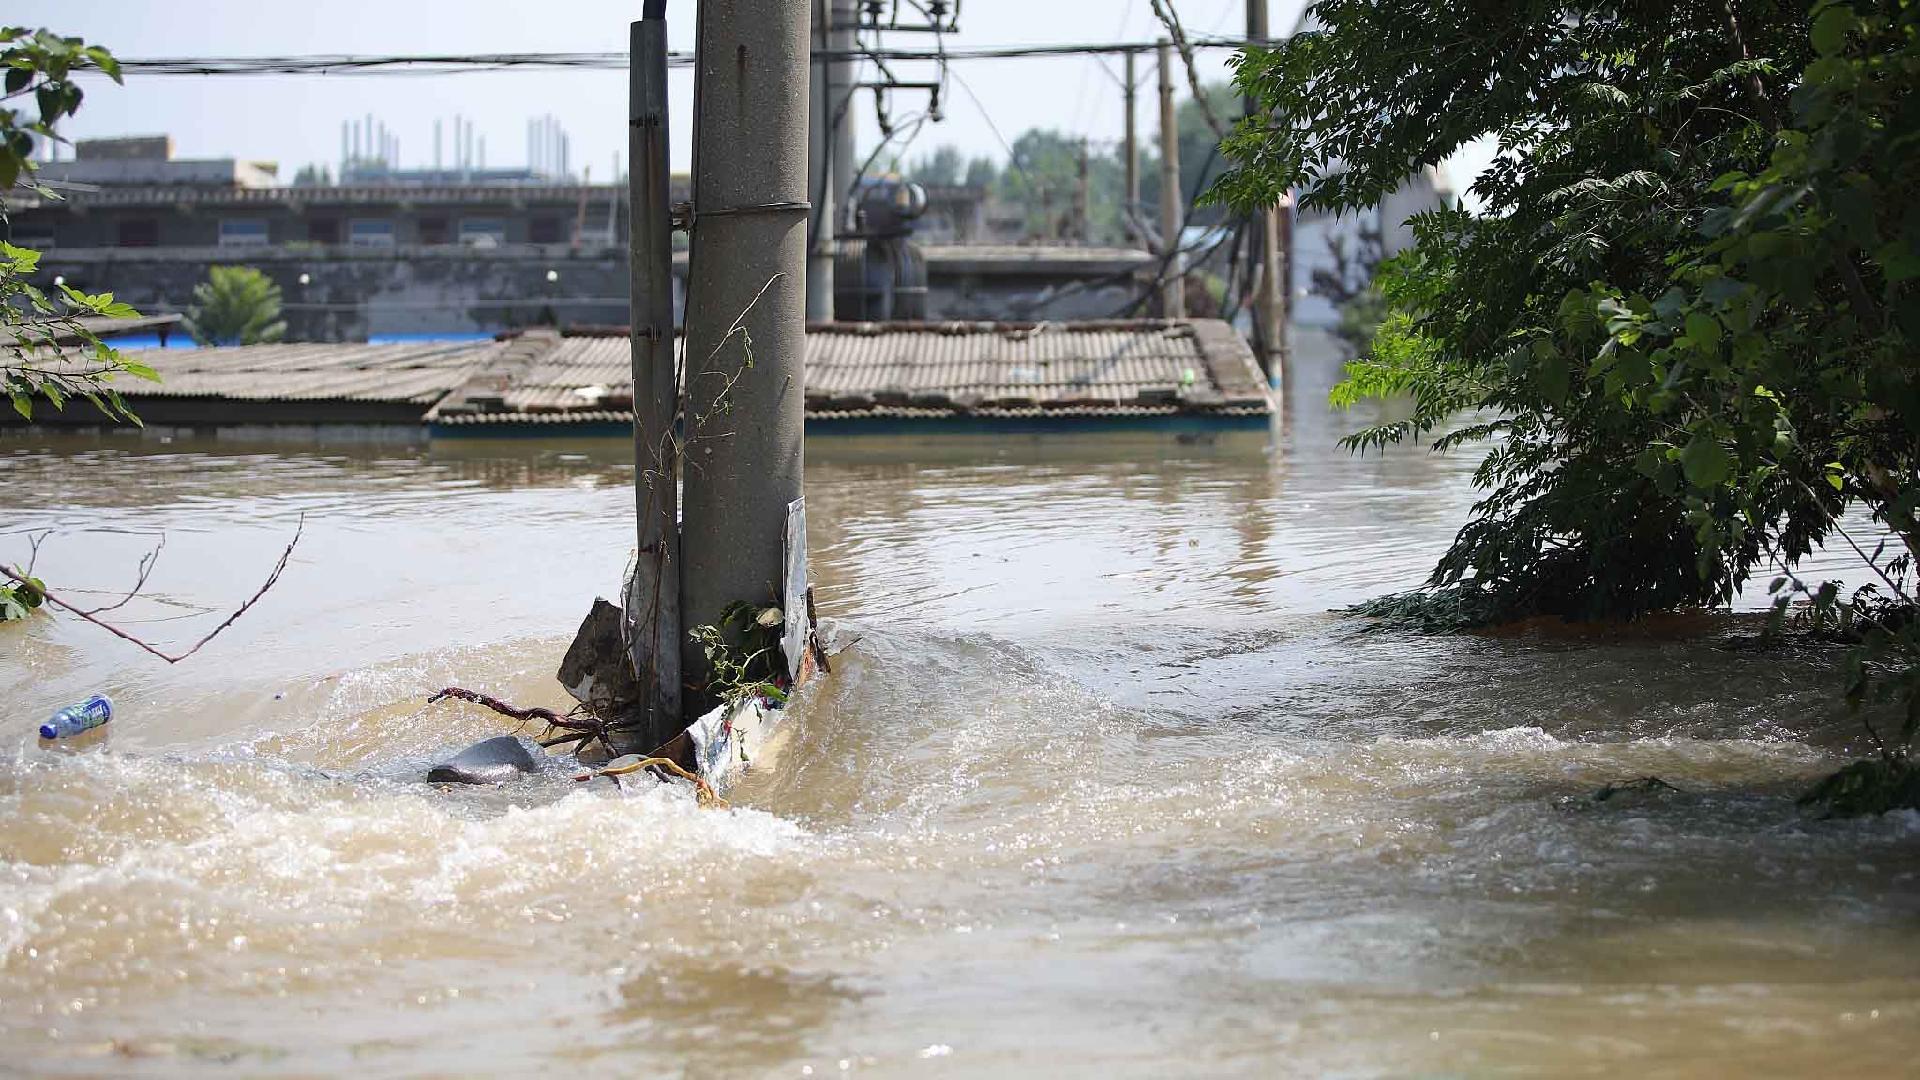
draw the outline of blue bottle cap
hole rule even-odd
[[[58,734],[57,728],[52,723],[40,725],[39,732],[41,738],[50,740],[56,738]]]

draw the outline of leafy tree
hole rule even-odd
[[[243,266],[217,266],[210,268],[208,280],[195,287],[184,325],[201,345],[243,345],[280,341],[288,326],[280,319],[282,291],[267,275],[255,268]]]
[[[923,185],[936,186],[953,186],[962,183],[965,163],[959,150],[951,145],[942,145],[905,172],[908,178]]]
[[[139,422],[110,383],[117,374],[155,379],[152,369],[130,361],[104,342],[81,320],[86,317],[126,318],[138,313],[108,293],[90,295],[62,284],[51,294],[33,282],[41,255],[30,249],[0,241],[0,390],[23,419],[31,420],[35,403],[43,399],[59,410],[74,397],[86,399],[109,418]],[[80,108],[84,93],[71,77],[80,70],[96,69],[119,82],[119,65],[105,49],[45,31],[0,27],[0,68],[5,74],[0,106],[0,224],[11,227],[9,196],[21,186],[41,199],[58,199],[58,194],[35,182],[33,156],[42,141],[59,139],[54,125]],[[24,618],[46,602],[45,586],[28,568],[20,574],[0,576],[0,622]],[[30,98],[36,111],[32,116],[7,103]]]
[[[1024,208],[1029,236],[1048,239],[1079,238],[1078,206],[1083,151],[1088,174],[1090,231],[1095,242],[1113,242],[1125,234],[1119,206],[1124,194],[1124,175],[1121,164],[1113,155],[1093,153],[1080,138],[1052,130],[1030,129],[1014,140],[1010,165],[999,174],[994,193],[1000,200]]]
[[[41,255],[30,249],[0,241],[0,388],[20,417],[31,420],[34,404],[43,399],[59,410],[73,397],[87,400],[111,419],[139,422],[111,384],[116,375],[155,379],[152,369],[129,360],[103,341],[82,320],[88,317],[127,318],[138,314],[110,293],[88,294],[63,284],[49,291],[34,283]],[[59,140],[55,124],[78,111],[84,95],[73,75],[84,70],[97,70],[119,82],[120,68],[108,50],[46,31],[0,26],[0,70],[4,71],[4,92],[0,96],[0,223],[10,227],[10,197],[23,188],[39,199],[59,199],[57,193],[34,181],[33,155],[42,142]],[[32,101],[35,112],[29,115],[10,102]]]
[[[967,186],[990,187],[996,182],[1000,171],[998,164],[990,157],[976,157],[968,163],[963,181]]]
[[[58,410],[72,397],[85,398],[111,419],[140,423],[110,383],[119,374],[157,380],[154,370],[129,360],[102,341],[81,321],[83,317],[128,318],[138,314],[108,293],[89,295],[62,284],[51,295],[29,280],[38,271],[39,252],[0,241],[0,383],[20,416],[31,421],[34,402],[44,398]],[[82,70],[95,69],[120,82],[120,67],[108,50],[49,32],[0,27],[0,70],[4,70],[4,90],[0,92],[0,225],[10,226],[8,195],[22,186],[41,199],[57,199],[59,195],[34,181],[32,156],[42,140],[57,140],[56,122],[77,112],[84,95],[71,76]],[[170,664],[189,658],[236,621],[279,579],[300,538],[299,530],[260,589],[209,634],[184,651],[169,653],[102,619],[99,614],[127,602],[143,587],[159,549],[143,559],[137,583],[120,603],[83,608],[51,591],[34,572],[34,558],[19,566],[0,562],[0,622],[22,619],[39,610],[58,609],[108,631]],[[6,103],[30,96],[39,114],[32,119]],[[35,555],[44,536],[29,540]]]
[[[1920,411],[1912,348],[1920,327],[1920,179],[1915,0],[1822,1],[1812,9],[1766,0],[1695,3],[1504,2],[1448,8],[1397,0],[1327,0],[1314,10],[1324,29],[1240,58],[1236,82],[1262,105],[1226,146],[1238,168],[1215,189],[1222,198],[1255,205],[1297,187],[1309,206],[1356,210],[1380,199],[1407,173],[1488,136],[1500,152],[1474,185],[1485,212],[1435,211],[1416,220],[1416,245],[1387,264],[1382,287],[1394,311],[1335,399],[1409,393],[1414,415],[1352,437],[1359,450],[1432,436],[1438,449],[1497,437],[1475,480],[1487,493],[1432,576],[1436,609],[1466,623],[1541,613],[1598,617],[1725,601],[1762,565],[1784,568],[1777,591],[1813,597],[1815,613],[1837,613],[1835,590],[1801,585],[1790,569],[1815,546],[1845,540],[1839,515],[1856,504],[1893,533],[1894,557],[1863,551],[1905,612],[1912,609],[1902,578],[1914,553]],[[1848,662],[1853,701],[1875,684],[1902,700],[1907,718],[1899,733],[1876,738],[1901,789],[1920,700],[1912,620],[1857,597],[1846,632],[1862,643]]]
[[[1216,190],[1248,204],[1269,203],[1290,188],[1303,189],[1303,205],[1352,212],[1377,204],[1409,173],[1487,135],[1499,139],[1500,153],[1473,186],[1486,211],[1440,210],[1416,218],[1414,247],[1388,264],[1381,287],[1398,310],[1338,395],[1412,394],[1413,416],[1354,436],[1351,446],[1377,448],[1434,434],[1441,449],[1498,436],[1476,479],[1488,492],[1434,574],[1434,584],[1484,591],[1502,615],[1610,616],[1727,599],[1762,556],[1760,529],[1702,537],[1687,505],[1691,489],[1680,471],[1642,469],[1642,450],[1672,448],[1673,424],[1625,401],[1624,389],[1666,380],[1646,353],[1608,345],[1607,296],[1663,296],[1671,283],[1669,258],[1723,197],[1709,190],[1716,176],[1764,163],[1769,135],[1754,113],[1748,82],[1804,64],[1804,30],[1784,6],[1735,7],[1736,36],[1718,4],[1552,2],[1521,0],[1441,10],[1410,0],[1329,0],[1314,9],[1324,28],[1241,58],[1236,79],[1260,103],[1262,116],[1242,125],[1226,147],[1239,166]],[[1806,496],[1782,479],[1755,492],[1784,555],[1800,555],[1823,536],[1833,500]],[[1483,410],[1480,421],[1447,432],[1457,413]]]

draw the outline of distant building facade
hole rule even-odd
[[[76,159],[41,166],[61,199],[15,190],[0,236],[43,252],[41,275],[90,291],[111,291],[145,313],[181,312],[212,265],[252,265],[280,284],[290,340],[340,341],[411,335],[493,334],[526,326],[624,326],[629,317],[628,206],[623,184],[533,183],[520,172],[475,170],[464,183],[440,183],[418,171],[386,178],[355,170],[348,184],[281,184],[274,163],[175,159],[167,137],[81,141]],[[1127,271],[1151,263],[1145,253],[980,247],[985,199],[977,187],[934,188],[918,238],[929,244],[927,319],[1066,319],[1111,316],[1135,290]],[[685,253],[676,258],[675,311],[684,303]],[[687,178],[675,177],[672,199],[691,198]]]
[[[274,162],[231,159],[175,159],[170,135],[116,138],[79,140],[73,159],[40,164],[38,178],[50,187],[84,190],[96,186],[158,185],[218,188],[268,188],[278,183],[278,165]]]

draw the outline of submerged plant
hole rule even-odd
[[[702,688],[712,699],[730,704],[752,694],[783,702],[787,699],[784,655],[781,644],[784,614],[780,607],[734,602],[723,609],[718,623],[699,626],[689,631],[689,637],[700,646],[710,675]]]

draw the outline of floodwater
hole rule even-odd
[[[69,618],[0,629],[0,1074],[67,1076],[1556,1076],[1912,1075],[1920,1036],[1920,816],[1835,823],[1802,819],[1792,798],[1862,744],[1835,698],[1830,655],[1744,646],[1752,617],[1720,615],[1627,630],[1433,639],[1361,634],[1328,609],[1419,582],[1470,506],[1470,456],[1348,457],[1331,443],[1363,418],[1327,413],[1320,369],[1306,371],[1273,435],[810,440],[808,475],[813,575],[848,652],[801,698],[726,810],[701,810],[683,788],[575,785],[564,769],[500,790],[437,790],[418,779],[435,755],[504,729],[498,717],[424,695],[451,682],[528,703],[560,704],[552,670],[593,595],[615,589],[631,535],[630,467],[617,443],[459,442],[417,447],[80,437],[0,440],[0,559],[18,561],[41,529],[47,580],[110,603],[161,533],[167,540],[146,593],[112,614],[151,639],[190,643],[256,587],[305,514],[305,533],[284,578],[247,617],[190,662],[171,668]],[[32,726],[96,688],[119,703],[109,734],[68,753],[39,746]],[[1679,790],[1594,801],[1603,784],[1653,775]]]

